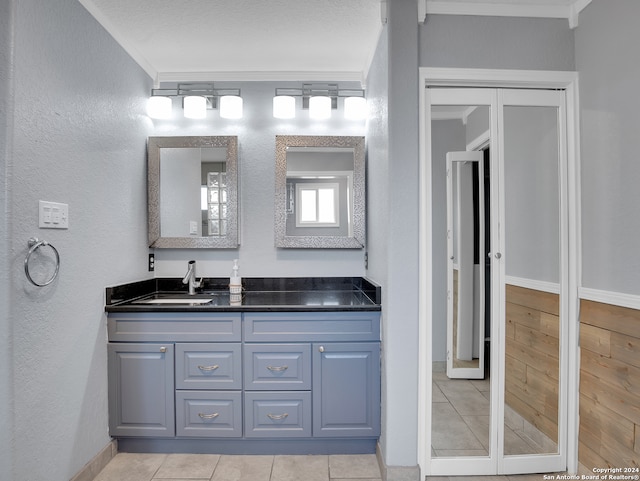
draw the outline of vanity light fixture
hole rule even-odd
[[[320,96],[318,95],[310,97],[309,102],[309,114],[310,118],[317,120],[329,119],[331,117],[332,101],[331,97],[327,96]]]
[[[273,117],[280,119],[290,119],[295,118],[295,97],[290,95],[280,95],[276,94],[273,99]]]
[[[366,106],[365,91],[361,89],[351,89],[341,88],[336,84],[304,83],[301,88],[276,88],[273,103],[273,117],[283,119],[295,118],[295,97],[302,97],[302,110],[309,110],[309,116],[313,119],[327,119],[331,117],[331,111],[338,108],[338,98],[344,98],[344,115],[347,120],[363,120],[366,116]]]
[[[363,97],[349,96],[344,99],[344,118],[348,120],[362,120],[366,118],[367,110],[367,106],[366,99]]]
[[[214,88],[214,83],[177,83],[175,87],[166,87],[152,89],[150,98],[147,105],[147,113],[151,118],[160,119],[166,119],[171,117],[171,101],[172,97],[182,98],[184,113],[185,118],[200,119],[206,118],[206,111],[219,108],[221,118],[236,119],[242,118],[243,112],[243,102],[240,89],[236,88]]]
[[[172,110],[172,101],[170,97],[163,96],[157,95],[159,96],[153,96],[148,99],[147,106],[147,113],[149,117],[156,119],[167,119],[171,118]]]
[[[220,117],[228,119],[238,119],[242,118],[243,114],[243,99],[238,95],[225,95],[220,97]]]
[[[183,105],[184,117],[192,119],[201,119],[206,118],[207,102],[206,98],[201,96],[197,96],[193,95],[184,97],[183,101]]]

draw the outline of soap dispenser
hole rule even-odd
[[[230,294],[241,294],[242,290],[242,279],[239,273],[238,259],[234,259],[233,263],[234,262],[230,279],[229,287],[230,289]]]

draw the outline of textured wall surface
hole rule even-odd
[[[389,324],[385,321],[387,314],[385,298],[386,294],[387,276],[388,236],[384,233],[387,227],[390,213],[390,200],[392,196],[388,187],[389,164],[388,139],[388,31],[385,27],[379,40],[375,55],[367,77],[369,117],[368,117],[366,138],[367,144],[367,225],[368,250],[369,254],[367,276],[383,287],[382,321],[381,326],[383,345],[385,345],[386,334]],[[384,453],[389,442],[386,433],[388,399],[387,380],[388,374],[385,348],[382,348],[382,435],[380,440]]]
[[[640,70],[636,48],[640,40],[640,33],[634,20],[640,15],[640,3],[633,0],[595,0],[580,14],[580,25],[576,31],[576,63],[580,76],[581,127],[583,132],[581,139],[582,266],[583,286],[608,291],[640,295],[640,251],[637,246],[640,233],[640,217],[637,213],[640,202],[640,164],[637,160],[638,111],[640,107],[640,99],[636,93]]]
[[[13,127],[9,144],[11,168],[9,183],[9,265],[2,279],[8,279],[11,332],[14,405],[14,481],[68,480],[108,442],[107,415],[106,327],[103,310],[105,286],[146,276],[145,141],[151,126],[143,110],[152,81],[103,30],[78,2],[66,0],[39,1],[23,0],[15,4],[15,27],[14,110],[8,113],[8,121]],[[49,287],[37,288],[27,281],[23,268],[28,239],[34,235],[51,242],[60,252],[61,264],[58,278]],[[38,199],[69,204],[69,230],[38,229]],[[48,276],[51,272],[46,260],[51,254],[45,250],[31,261],[34,276]]]
[[[0,5],[0,193],[0,272],[7,273],[9,261],[9,238],[8,199],[9,195],[8,180],[10,173],[10,130],[9,111],[12,105],[12,98],[10,84],[12,80],[12,49],[13,1],[2,1]],[[9,277],[3,274],[0,278],[0,479],[11,480],[12,462],[12,446],[11,442],[13,429],[12,402],[13,397],[12,374],[12,355],[11,324],[9,304]]]
[[[533,18],[430,15],[420,29],[420,65],[431,67],[551,70],[574,70],[574,33],[570,28],[566,19],[555,19]]]

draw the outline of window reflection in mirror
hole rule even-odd
[[[287,167],[286,180],[289,192],[292,197],[288,202],[286,234],[290,236],[310,235],[319,236],[352,236],[352,224],[353,200],[351,194],[353,187],[354,148],[336,148],[290,147],[287,151]]]

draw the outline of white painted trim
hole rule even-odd
[[[524,17],[549,18],[569,18],[570,10],[570,5],[547,4],[543,5],[531,3],[515,3],[507,1],[485,2],[471,2],[439,0],[426,0],[426,15],[433,14],[460,15],[493,16]]]
[[[426,15],[430,14],[488,16],[528,17],[541,18],[560,18],[567,19],[571,28],[577,27],[579,14],[592,0],[574,0],[563,3],[558,2],[554,4],[542,4],[535,2],[514,3],[508,0],[480,1],[423,0],[418,0],[418,23],[424,23]]]
[[[418,462],[421,472],[421,478],[431,474],[431,458],[430,454],[431,434],[427,427],[431,417],[431,385],[432,353],[431,338],[432,316],[431,312],[433,277],[431,262],[432,240],[432,220],[430,199],[431,191],[431,164],[426,162],[430,158],[427,154],[431,151],[431,139],[426,133],[431,124],[430,111],[426,107],[428,103],[427,85],[478,87],[558,88],[566,91],[568,213],[569,217],[568,236],[568,326],[568,414],[567,437],[567,466],[569,473],[576,473],[578,468],[578,428],[579,424],[578,405],[579,379],[578,316],[578,281],[580,273],[581,247],[579,239],[580,228],[579,139],[579,111],[578,76],[576,72],[430,68],[420,67],[419,72],[419,89],[420,103],[419,122],[420,184],[419,251],[419,290],[422,294],[419,299],[418,418]]]
[[[628,294],[583,287],[578,288],[579,298],[596,302],[633,309],[640,310],[640,295]]]
[[[98,8],[92,0],[78,0],[79,2],[114,39],[131,57],[152,79],[156,80],[158,72],[144,56],[140,52],[132,41],[122,34],[103,12]]]
[[[200,82],[223,81],[291,81],[301,83],[306,81],[327,82],[333,81],[338,82],[342,81],[357,82],[364,86],[363,72],[354,71],[347,71],[343,72],[333,71],[283,71],[281,72],[271,71],[204,71],[202,72],[158,72],[157,77],[159,82]]]
[[[513,286],[545,292],[555,294],[560,294],[560,287],[559,283],[550,282],[524,278],[506,275],[505,279],[505,283]]]
[[[497,85],[508,88],[559,88],[564,89],[576,81],[578,75],[574,72],[566,71],[522,70],[499,69],[495,70],[489,69],[464,69],[429,67],[422,67],[425,74],[424,81],[420,86],[481,87],[493,87]]]
[[[472,140],[466,145],[466,149],[469,151],[481,150],[488,146],[490,141],[490,130],[487,130],[479,135],[479,136]]]

